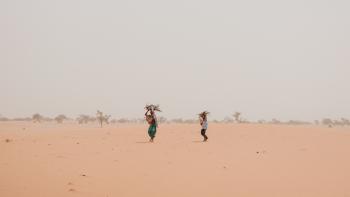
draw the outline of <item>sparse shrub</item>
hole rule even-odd
[[[57,116],[53,119],[58,123],[63,123],[63,121],[68,119],[65,115],[61,114]]]
[[[307,125],[312,124],[310,122],[297,120],[291,120],[287,122],[287,124],[292,125]]]
[[[42,122],[44,118],[43,117],[43,116],[37,113],[33,115],[32,118],[32,119],[34,123],[38,123]]]
[[[343,122],[338,120],[334,120],[333,122],[335,126],[344,126]]]
[[[341,118],[341,120],[344,126],[345,125],[346,126],[350,126],[350,120],[349,120],[345,118]]]
[[[81,114],[76,120],[77,120],[79,124],[87,124],[89,122],[94,122],[96,119],[97,118],[91,117],[88,115]]]
[[[281,121],[278,120],[274,118],[275,119],[272,119],[270,123],[273,124],[281,124]]]
[[[241,123],[242,121],[241,116],[241,112],[235,112],[233,115],[234,118],[237,123]]]
[[[0,121],[8,121],[11,120],[5,117],[0,116]]]
[[[327,118],[326,118],[322,120],[322,124],[325,125],[330,126],[328,127],[332,127],[334,123],[333,122],[331,119]]]

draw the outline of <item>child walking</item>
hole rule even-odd
[[[210,113],[206,111],[205,111],[199,114],[201,129],[201,134],[204,138],[203,142],[205,142],[209,139],[208,138],[206,134],[206,132],[208,128],[207,115]]]

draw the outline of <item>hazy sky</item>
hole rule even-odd
[[[235,111],[241,111],[245,117],[252,120],[278,118],[283,120],[294,119],[312,120],[327,117],[335,118],[350,117],[350,0],[239,0],[235,1],[211,0],[130,0],[126,1],[108,0],[0,0],[0,115],[11,117],[31,116],[35,111],[50,117],[62,113],[73,117],[83,113],[92,115],[99,109],[117,118],[124,117],[143,117],[143,106],[148,103],[158,103],[165,112],[161,114],[169,118],[179,117],[191,118],[204,109],[212,112],[211,118],[221,119]]]

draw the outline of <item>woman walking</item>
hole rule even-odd
[[[144,108],[147,110],[145,114],[146,120],[149,124],[150,125],[148,130],[148,134],[150,137],[150,142],[153,142],[154,139],[157,131],[158,123],[155,113],[155,111],[160,111],[159,106],[152,105],[148,105]]]

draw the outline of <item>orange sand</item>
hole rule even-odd
[[[101,129],[97,124],[81,125],[70,123],[59,124],[51,123],[36,124],[27,122],[0,122],[0,197],[62,197],[66,196],[83,197],[126,197],[130,196],[173,197],[195,196],[206,197],[328,197],[350,196],[350,127],[331,128],[311,126],[288,126],[244,124],[209,124],[208,136],[210,141],[202,144],[199,125],[173,124],[161,124],[154,144],[148,143],[147,125],[109,125]]]

